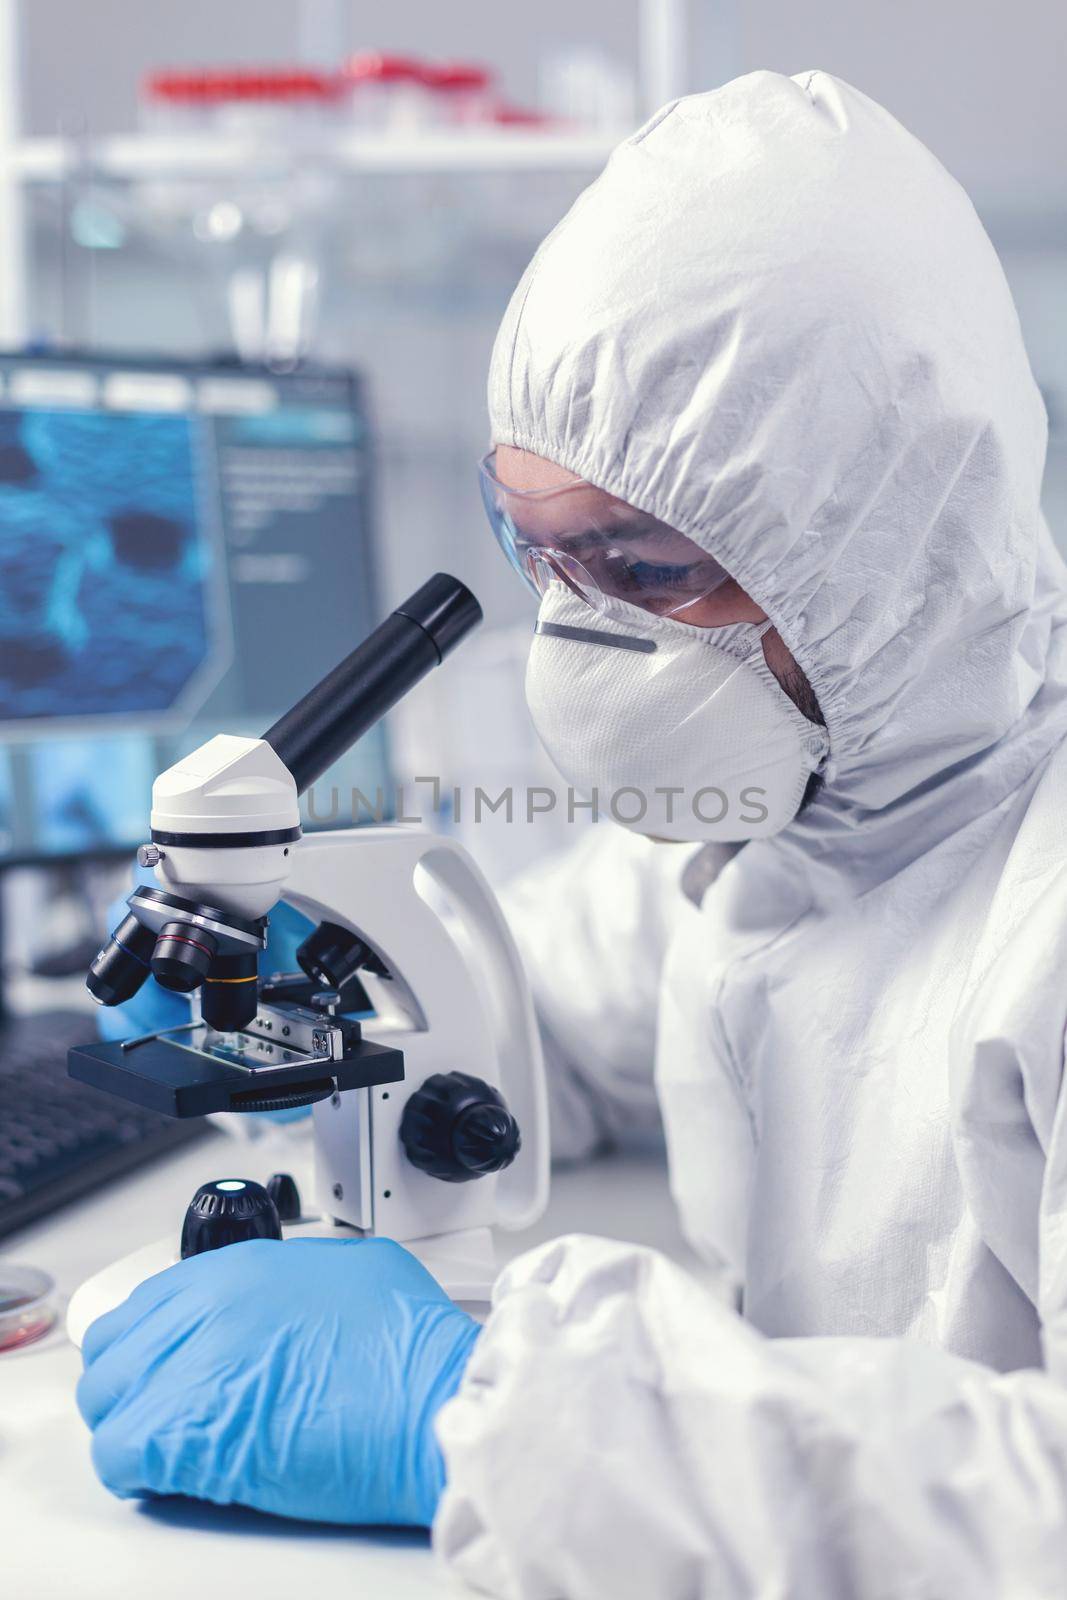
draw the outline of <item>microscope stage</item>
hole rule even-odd
[[[70,1049],[68,1063],[69,1076],[143,1106],[175,1117],[191,1117],[215,1112],[278,1109],[314,1102],[336,1092],[400,1081],[404,1078],[403,1052],[361,1038],[339,1059],[303,1053],[250,1033],[220,1034],[199,1024],[189,1029],[132,1042],[95,1042]]]

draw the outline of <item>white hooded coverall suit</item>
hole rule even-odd
[[[669,106],[621,148],[532,260],[500,330],[489,383],[493,439],[544,456],[696,539],[766,611],[813,685],[831,737],[825,789],[783,834],[743,846],[693,906],[677,886],[687,851],[598,827],[570,862],[519,887],[511,907],[538,1001],[555,1082],[557,1144],[576,1151],[649,1114],[653,1077],[668,1141],[672,1189],[688,1236],[716,1271],[718,1296],[653,1251],[580,1236],[539,1248],[507,1269],[460,1391],[438,1420],[449,1478],[434,1537],[446,1564],[488,1593],[525,1600],[789,1596],[1016,1600],[1067,1594],[1067,827],[1067,574],[1039,513],[1046,422],[1001,268],[966,196],[926,150],[872,101],[830,76],[757,74]]]

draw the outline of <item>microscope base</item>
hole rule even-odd
[[[416,1256],[450,1296],[481,1321],[486,1315],[496,1268],[492,1232],[487,1226],[405,1242],[403,1246]],[[141,1282],[175,1264],[180,1258],[175,1242],[170,1238],[156,1241],[124,1256],[85,1281],[73,1294],[68,1305],[66,1325],[70,1341],[80,1349],[86,1330],[98,1317],[121,1304]],[[362,1237],[360,1231],[319,1217],[284,1227],[285,1239],[320,1237],[338,1239]]]

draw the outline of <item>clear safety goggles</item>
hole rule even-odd
[[[644,513],[597,490],[582,479],[540,490],[516,490],[499,481],[495,471],[495,451],[480,461],[480,490],[494,535],[511,564],[537,596],[543,596],[552,580],[560,580],[596,611],[603,613],[611,600],[623,600],[659,615],[686,620],[687,612],[729,580],[726,571],[691,539]]]

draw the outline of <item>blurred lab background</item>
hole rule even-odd
[[[443,803],[428,823],[457,831],[496,882],[570,836],[563,808],[527,824],[525,786],[552,783],[525,720],[520,679],[534,605],[493,545],[478,499],[475,464],[487,447],[484,380],[496,323],[534,247],[600,169],[612,146],[666,100],[764,66],[791,73],[817,65],[847,78],[897,114],[967,187],[1004,261],[1050,418],[1047,517],[1067,544],[1067,210],[1063,24],[1051,0],[977,11],[963,0],[788,4],[778,0],[539,0],[537,6],[361,0],[0,0],[0,605],[0,839],[5,997],[22,1010],[68,979],[79,984],[104,914],[146,829],[150,782],[160,768],[217,730],[257,734],[431,571],[445,568],[469,582],[486,609],[486,627],[317,790],[309,824],[349,821],[353,785],[371,800],[416,777],[439,776]],[[513,785],[514,811],[471,816],[476,786],[493,796]]]

